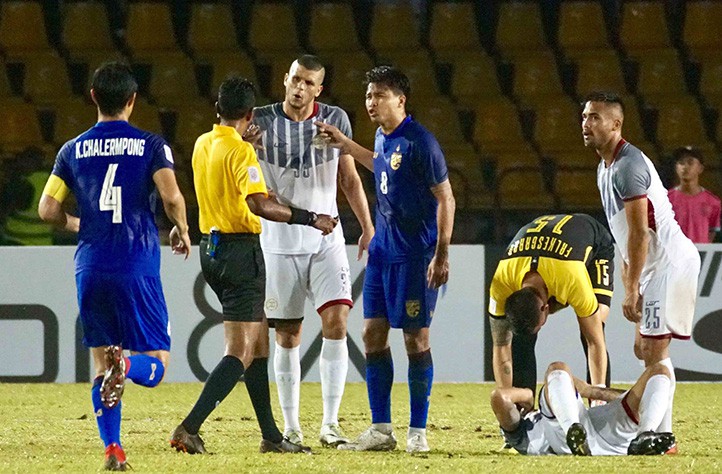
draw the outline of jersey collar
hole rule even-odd
[[[241,138],[240,134],[238,132],[235,128],[228,126],[217,124],[213,124],[213,133],[217,135],[235,135]]]
[[[407,124],[412,120],[412,116],[411,115],[407,115],[404,119],[392,132],[388,134],[384,134],[385,137],[391,139],[389,138],[394,138],[400,135]]]
[[[303,121],[309,120],[317,116],[319,111],[319,106],[318,102],[314,102],[314,104],[313,109],[310,115],[305,119]],[[279,110],[281,115],[288,120],[295,121],[287,115],[283,109],[283,102],[279,102]]]

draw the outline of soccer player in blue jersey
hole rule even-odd
[[[376,192],[376,233],[370,245],[363,292],[365,325],[363,335],[367,361],[366,375],[369,400],[372,413],[372,425],[354,443],[342,444],[338,449],[357,450],[392,450],[397,446],[391,423],[390,397],[394,371],[388,336],[390,328],[402,328],[409,361],[408,377],[411,413],[406,450],[413,453],[430,451],[425,433],[433,375],[433,366],[429,341],[429,330],[437,298],[437,289],[448,281],[448,248],[452,233],[455,203],[443,154],[434,136],[406,113],[406,103],[410,90],[408,78],[395,67],[379,66],[367,73],[366,109],[371,120],[378,125],[373,152],[355,143],[330,124],[316,123],[329,143],[354,157],[375,174]]]
[[[162,379],[169,360],[170,334],[168,315],[160,279],[160,243],[154,216],[157,189],[166,213],[174,225],[170,235],[173,252],[188,257],[190,248],[185,202],[175,179],[171,149],[161,137],[135,128],[128,123],[136,98],[137,84],[129,67],[119,63],[106,63],[94,72],[90,93],[98,109],[98,122],[94,127],[67,142],[60,150],[39,204],[39,213],[42,219],[66,230],[80,233],[75,257],[78,298],[85,345],[91,348],[96,374],[91,390],[93,406],[101,438],[105,444],[105,469],[126,471],[126,457],[120,442],[121,400],[126,378],[146,387],[156,387]],[[70,191],[77,199],[80,217],[68,215],[61,206]],[[123,356],[123,348],[131,351],[131,357]]]

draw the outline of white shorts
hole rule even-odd
[[[677,266],[667,265],[655,272],[641,289],[643,304],[642,320],[640,326],[640,333],[643,337],[660,338],[671,336],[680,339],[689,339],[691,335],[697,295],[698,280],[701,266],[699,254],[696,250],[688,253],[688,258],[678,260]]]
[[[304,317],[305,300],[309,298],[319,314],[328,307],[337,304],[344,304],[353,307],[350,271],[345,245],[333,244],[328,246],[323,245],[317,254],[288,255],[264,252],[266,268],[266,293],[265,308],[267,319],[300,320]]]

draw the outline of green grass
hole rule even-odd
[[[305,382],[302,387],[302,425],[308,442],[314,449],[313,456],[265,454],[257,453],[260,436],[245,388],[240,384],[204,425],[201,432],[211,455],[193,456],[171,451],[166,438],[190,409],[203,386],[199,384],[164,384],[152,390],[130,385],[124,396],[122,436],[129,462],[137,472],[333,472],[477,472],[523,470],[530,472],[626,472],[649,471],[722,473],[722,437],[720,415],[722,384],[678,384],[675,406],[675,430],[680,446],[680,455],[661,457],[525,457],[500,449],[502,440],[488,402],[491,384],[438,384],[434,385],[428,435],[432,450],[429,454],[412,456],[402,451],[408,419],[408,392],[404,384],[395,385],[393,395],[394,424],[401,446],[393,453],[350,453],[321,448],[316,438],[321,416],[320,385]],[[92,412],[88,384],[0,384],[0,472],[93,472],[101,469],[103,451]],[[365,385],[349,383],[341,410],[342,425],[348,435],[354,437],[367,427],[370,420]],[[281,418],[274,392],[273,400],[276,417]]]

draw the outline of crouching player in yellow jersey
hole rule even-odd
[[[588,366],[588,381],[595,385],[610,385],[610,371],[604,332],[604,324],[608,315],[613,287],[613,269],[614,249],[612,237],[603,225],[590,216],[582,214],[542,216],[521,228],[509,245],[495,272],[490,289],[489,309],[493,344],[493,370],[497,387],[511,387],[528,388],[534,392],[536,384],[536,359],[534,350],[538,332],[545,323],[549,314],[570,305],[576,313]]]

